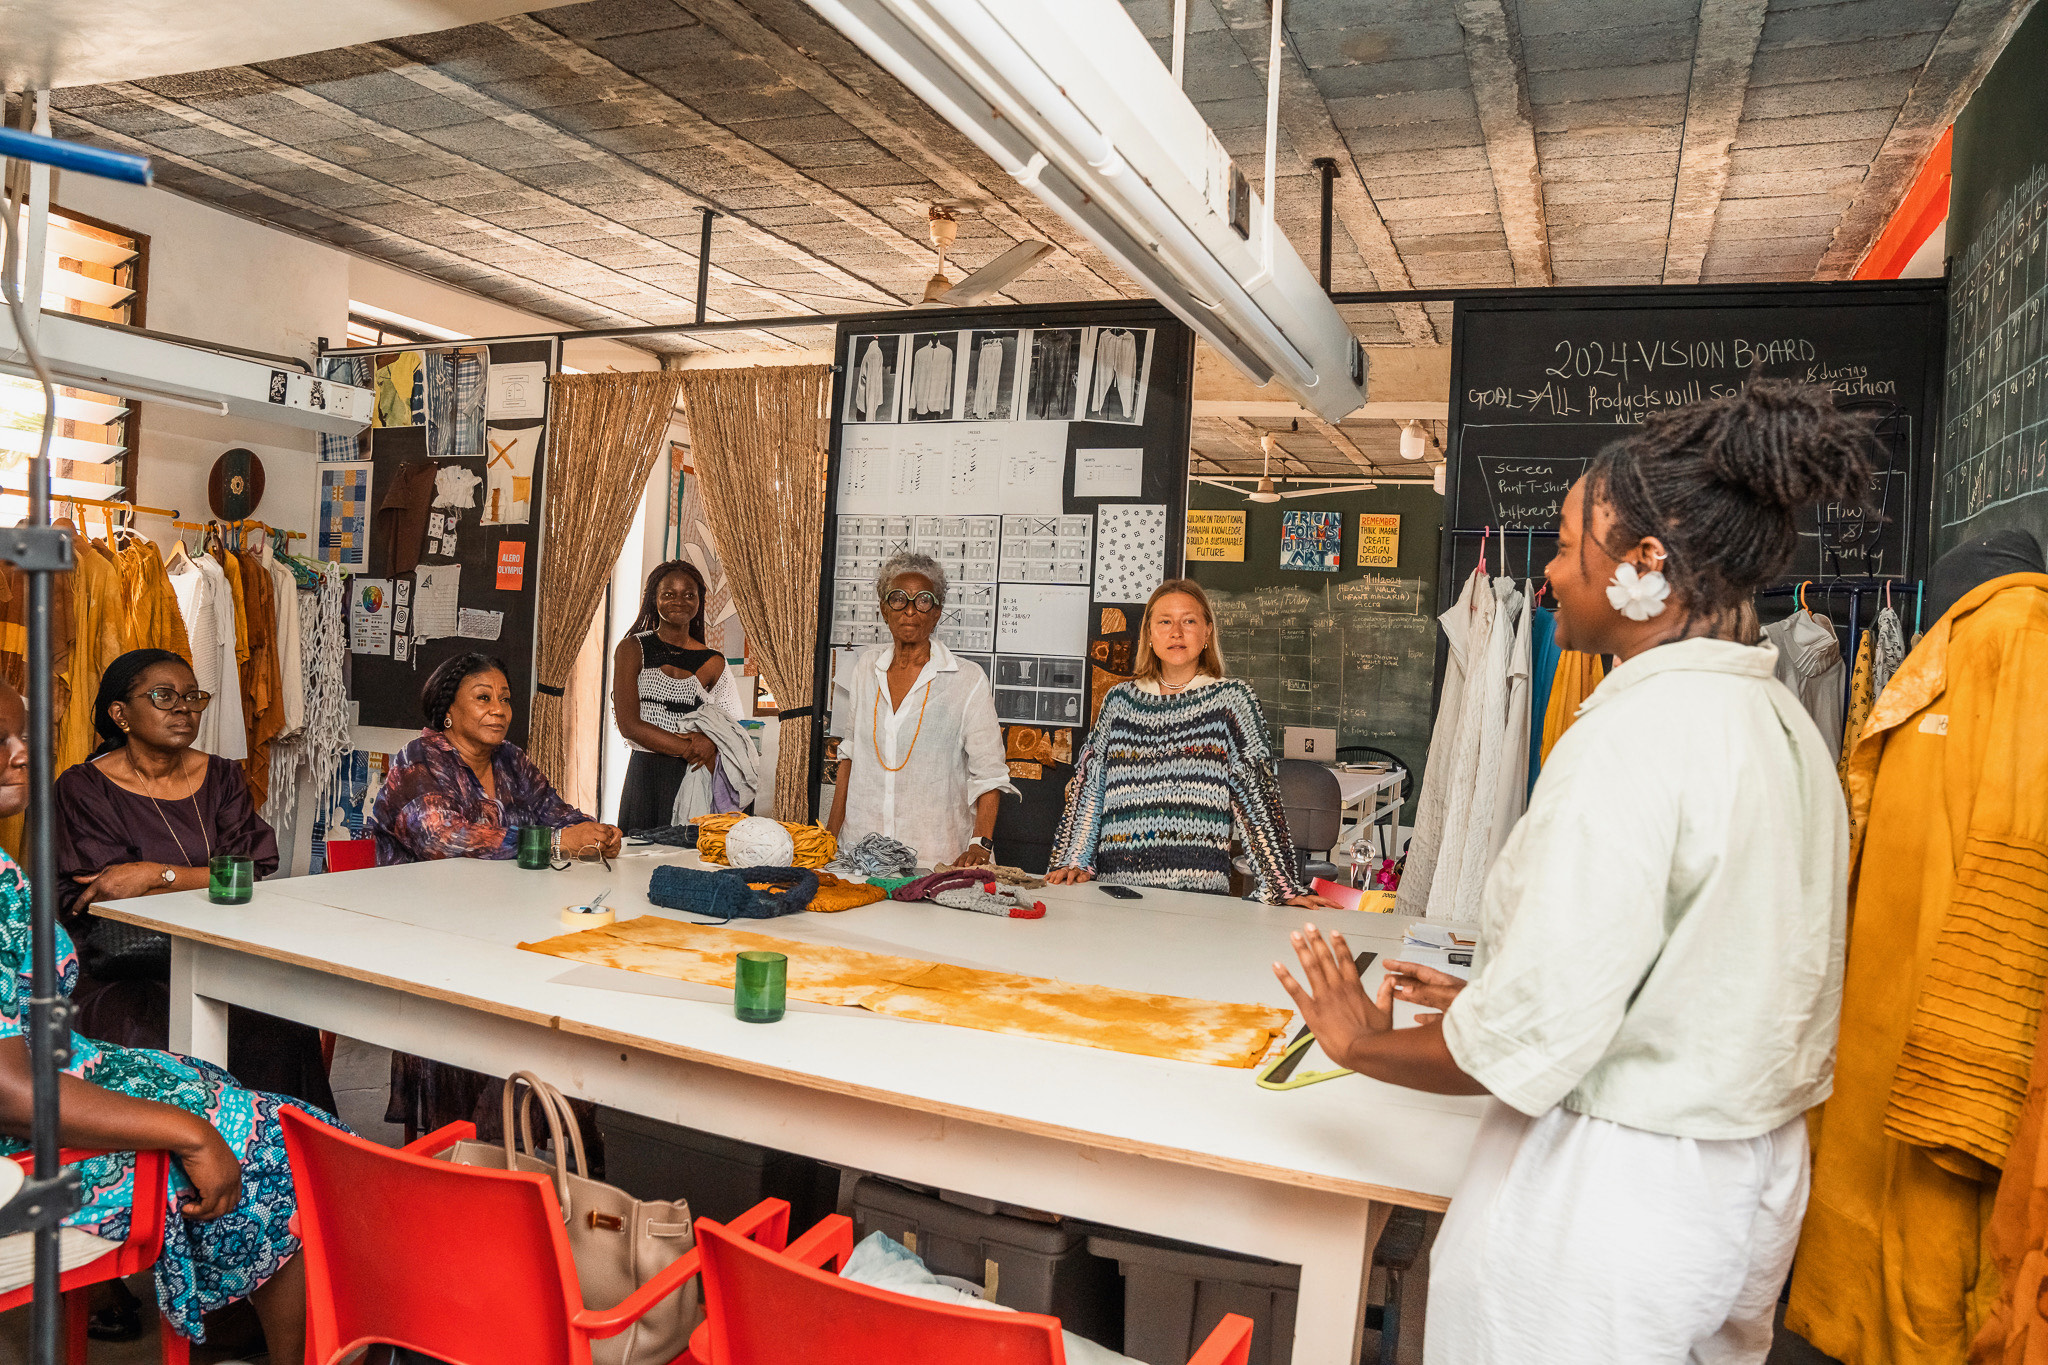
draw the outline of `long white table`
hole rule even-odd
[[[1371,1251],[1391,1205],[1445,1208],[1477,1130],[1479,1104],[1347,1077],[1285,1093],[1258,1089],[1251,1071],[1175,1062],[795,1002],[778,1025],[748,1025],[733,1018],[728,991],[519,951],[513,945],[559,934],[558,911],[607,889],[619,917],[664,913],[645,900],[650,871],[663,857],[694,864],[696,855],[669,849],[554,873],[462,860],[263,882],[248,906],[215,906],[197,890],[103,905],[98,912],[172,935],[172,1048],[224,1063],[227,1005],[242,1005],[351,1037],[497,1075],[532,1068],[570,1093],[605,1105],[858,1169],[1301,1266],[1294,1365],[1347,1365],[1358,1358]],[[1049,914],[1038,922],[1002,919],[921,903],[885,902],[836,915],[806,914],[736,926],[789,940],[791,954],[819,942],[1211,1000],[1289,1004],[1267,964],[1292,958],[1286,933],[1310,918],[1385,956],[1397,954],[1405,921],[1375,914],[1266,908],[1227,898],[1152,890],[1127,903],[1081,886],[1043,888]]]

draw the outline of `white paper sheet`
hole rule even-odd
[[[1076,498],[1134,498],[1142,496],[1143,448],[1094,448],[1076,450],[1074,491]]]
[[[1153,504],[1102,506],[1098,512],[1095,582],[1095,600],[1116,603],[1143,603],[1164,578],[1166,527],[1166,506]]]
[[[459,608],[457,604],[460,590],[461,564],[420,566],[415,572],[414,613],[413,636],[422,639],[443,638],[459,634]]]
[[[1059,516],[1013,515],[1003,517],[999,580],[1006,582],[1055,583],[1086,585],[1090,582],[1092,551],[1093,517],[1087,514]]]
[[[1089,610],[1089,588],[1073,586],[1030,584],[1002,584],[999,588],[997,618],[996,648],[999,652],[1080,655],[1086,652]]]
[[[487,416],[492,419],[517,419],[542,417],[544,411],[547,364],[543,361],[491,365],[487,378]]]
[[[1063,501],[1068,425],[1065,421],[1009,423],[1003,428],[997,508],[975,510],[998,510],[1005,513],[1034,513],[1059,514],[1064,510]]]
[[[843,514],[887,513],[892,510],[892,495],[895,430],[893,426],[845,425],[842,431],[837,511]]]

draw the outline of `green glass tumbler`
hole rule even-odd
[[[546,870],[550,865],[556,831],[551,827],[539,825],[522,826],[518,831],[517,866],[527,870]]]
[[[209,864],[209,901],[220,904],[246,904],[253,898],[254,864],[252,857],[232,855],[219,855],[211,858]]]
[[[785,1013],[787,961],[786,954],[767,951],[742,951],[736,955],[735,988],[735,1015],[740,1021],[754,1023],[772,1023],[780,1020]]]

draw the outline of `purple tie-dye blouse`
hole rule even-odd
[[[474,772],[442,731],[424,730],[392,759],[372,808],[370,820],[379,866],[462,857],[509,861],[515,856],[518,827],[537,824],[559,829],[590,821],[590,817],[562,800],[539,770],[515,744],[501,743],[491,761],[497,799],[487,796]]]

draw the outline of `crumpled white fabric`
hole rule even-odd
[[[857,1245],[841,1271],[842,1277],[856,1282],[931,1301],[1003,1312],[1018,1311],[989,1301],[958,1286],[965,1282],[948,1277],[944,1280],[932,1274],[920,1257],[880,1231],[872,1233]],[[1068,1365],[1142,1365],[1138,1361],[1062,1330]]]
[[[1759,1365],[1771,1348],[1775,1305],[1794,1253],[1809,1190],[1809,1155],[1803,1115],[1758,1138],[1703,1141],[1648,1132],[1556,1107],[1533,1119],[1490,1099],[1474,1149],[1432,1252],[1424,1365]]]

